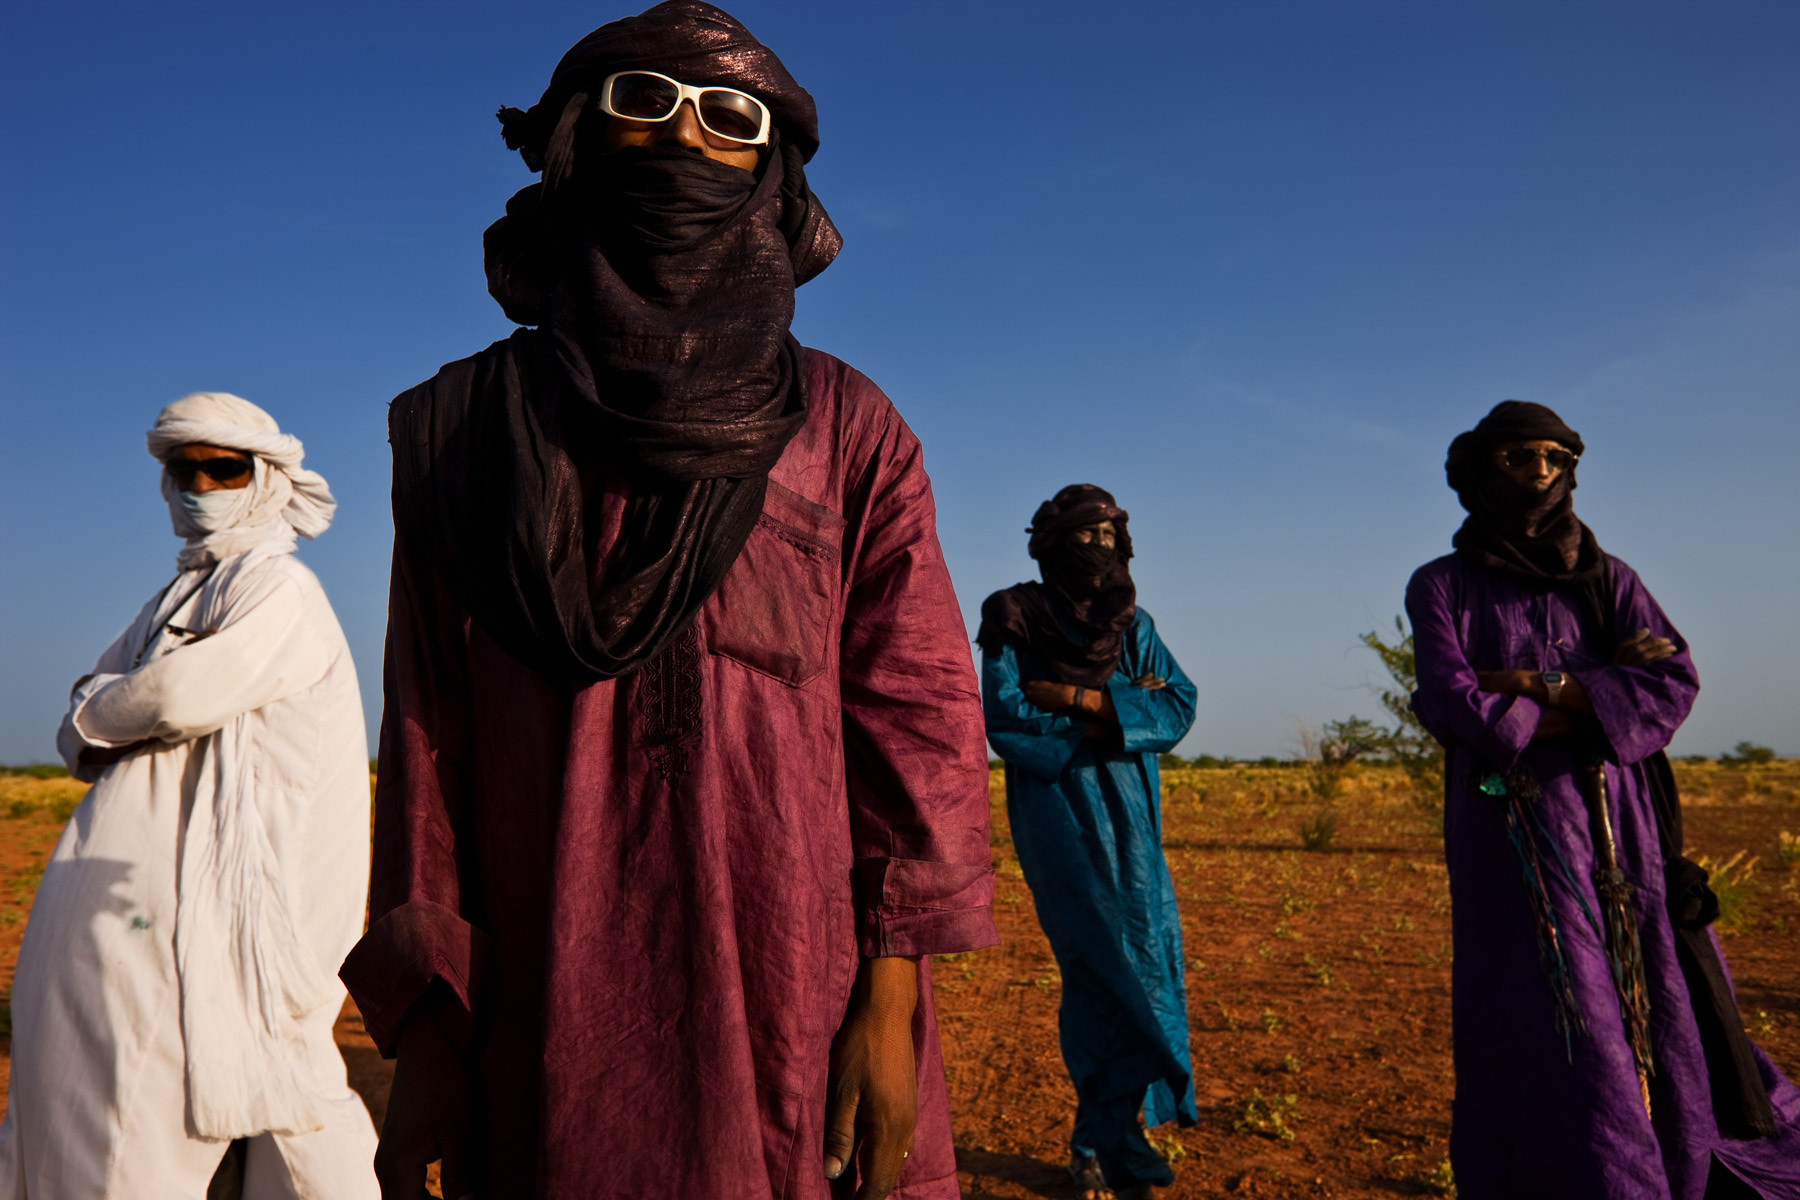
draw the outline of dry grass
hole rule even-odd
[[[85,793],[88,785],[69,778],[40,779],[22,775],[0,775],[0,818],[17,819],[46,813],[59,822],[66,821]]]

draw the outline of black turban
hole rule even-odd
[[[1561,473],[1546,491],[1536,492],[1518,485],[1495,464],[1494,453],[1500,446],[1514,442],[1552,440],[1578,456],[1586,449],[1582,440],[1552,409],[1535,403],[1507,399],[1494,407],[1474,428],[1453,439],[1446,460],[1446,477],[1469,515],[1452,540],[1456,550],[1486,568],[1581,593],[1598,617],[1606,616],[1600,588],[1607,562],[1591,531],[1573,513],[1572,492],[1577,487],[1575,466]]]
[[[484,238],[490,291],[509,317],[522,324],[540,324],[550,292],[556,286],[560,215],[555,200],[576,172],[584,138],[605,118],[596,110],[601,85],[610,74],[629,69],[653,70],[691,84],[727,86],[752,94],[769,106],[773,119],[769,155],[779,158],[780,200],[777,219],[787,243],[797,286],[823,272],[842,247],[842,236],[806,182],[804,166],[819,148],[816,106],[810,94],[796,82],[776,55],[728,13],[702,0],[668,0],[640,14],[608,23],[586,36],[563,55],[539,101],[527,110],[504,106],[498,113],[504,139],[543,180],[518,192]]]
[[[803,164],[819,145],[813,101],[768,49],[726,12],[698,0],[672,0],[594,31],[564,55],[540,101],[529,110],[502,109],[503,133],[544,179],[516,194],[485,237],[490,292],[524,329],[396,399],[390,411],[396,529],[402,542],[426,559],[483,629],[518,659],[550,675],[583,683],[633,674],[673,647],[693,652],[692,620],[735,561],[762,508],[769,470],[808,419],[805,354],[790,332],[795,286],[827,265],[842,241],[806,185]],[[729,85],[761,98],[777,117],[768,149],[750,172],[690,148],[656,144],[604,152],[596,94],[606,75],[624,68],[648,68],[692,83]],[[616,554],[583,531],[594,481],[627,482],[630,498]]]
[[[1133,553],[1128,527],[1129,516],[1106,490],[1086,483],[1064,488],[1038,508],[1029,527],[1029,553],[1039,564],[1042,583],[1026,581],[993,594],[982,605],[982,621],[976,640],[985,652],[995,654],[1007,643],[1041,658],[1056,681],[1087,687],[1103,687],[1115,671],[1123,651],[1123,635],[1135,619],[1135,587],[1128,565]],[[1111,549],[1070,541],[1072,531],[1110,520],[1115,528],[1115,544]]]

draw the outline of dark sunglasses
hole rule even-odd
[[[220,483],[230,483],[243,478],[252,471],[252,464],[248,459],[233,457],[216,457],[202,460],[170,459],[165,464],[165,470],[181,490],[190,490],[197,474],[204,474],[213,481]]]
[[[1567,471],[1577,463],[1578,457],[1566,449],[1541,450],[1520,446],[1506,449],[1501,456],[1505,466],[1511,469],[1524,469],[1541,458],[1547,467],[1556,472]]]

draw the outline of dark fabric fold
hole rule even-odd
[[[1028,650],[1044,662],[1057,681],[1084,687],[1103,687],[1116,669],[1124,647],[1124,634],[1136,617],[1135,588],[1128,566],[1133,553],[1128,528],[1129,514],[1118,507],[1111,493],[1091,484],[1067,486],[1038,508],[1030,528],[1029,554],[1039,562],[1042,582],[1027,581],[991,594],[982,605],[982,621],[975,640],[987,653],[996,654],[1004,643]],[[1113,550],[1069,541],[1071,531],[1110,520],[1116,529]]]
[[[396,529],[408,552],[423,555],[477,622],[515,657],[548,674],[579,683],[628,675],[652,659],[685,629],[731,567],[761,512],[768,472],[807,419],[808,400],[800,347],[790,333],[796,282],[821,270],[841,242],[805,183],[801,165],[818,144],[813,103],[772,54],[726,13],[696,0],[674,0],[595,31],[564,56],[538,106],[501,114],[505,138],[546,177],[516,194],[484,240],[490,290],[511,319],[533,325],[396,399],[390,411]],[[634,67],[739,88],[770,104],[778,123],[756,172],[748,172],[681,147],[635,147],[604,154],[593,98],[608,73]],[[617,545],[600,546],[586,532],[584,482],[604,468],[628,481],[631,496]]]
[[[1719,914],[1718,900],[1708,885],[1708,872],[1682,854],[1683,822],[1676,782],[1666,753],[1658,751],[1644,762],[1665,865],[1666,897],[1678,959],[1687,985],[1705,1057],[1716,1122],[1728,1136],[1743,1139],[1770,1137],[1777,1131],[1774,1112],[1718,948],[1707,929]]]

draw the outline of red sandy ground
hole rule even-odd
[[[1450,1072],[1448,897],[1435,823],[1405,802],[1403,780],[1374,771],[1350,782],[1332,850],[1300,851],[1297,828],[1313,811],[1300,771],[1241,769],[1175,772],[1165,787],[1165,847],[1182,902],[1200,1123],[1192,1129],[1160,1128],[1152,1136],[1173,1159],[1179,1182],[1161,1196],[1368,1197],[1446,1194]],[[1056,1046],[1057,973],[1011,850],[997,776],[992,790],[1001,948],[933,964],[966,1198],[1073,1198],[1064,1167],[1074,1100]],[[1742,849],[1762,860],[1743,888],[1748,913],[1724,939],[1748,1030],[1791,1076],[1800,1068],[1800,872],[1778,870],[1776,831],[1800,832],[1800,771],[1785,763],[1757,774],[1683,767],[1691,848],[1720,861]],[[24,909],[60,823],[46,810],[9,818],[0,802],[0,987],[9,991]],[[337,1033],[351,1076],[380,1125],[390,1073],[348,1006]]]

